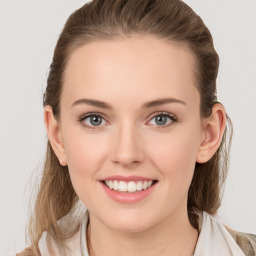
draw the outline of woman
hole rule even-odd
[[[213,255],[255,255],[256,239],[253,235],[236,232],[225,226],[214,217],[221,203],[221,189],[227,174],[229,147],[226,124],[229,119],[224,107],[216,98],[216,83],[219,61],[210,32],[193,10],[180,0],[125,0],[94,0],[73,13],[67,21],[57,43],[50,69],[44,100],[44,119],[49,140],[43,176],[30,227],[31,247],[18,255],[182,255],[186,256]],[[81,219],[78,211],[80,203],[88,209]]]

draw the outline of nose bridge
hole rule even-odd
[[[141,162],[143,159],[143,150],[142,139],[140,134],[140,130],[138,128],[135,123],[130,122],[126,120],[116,126],[113,145],[112,152],[112,161],[116,163],[118,163],[122,165],[128,165],[137,162]]]

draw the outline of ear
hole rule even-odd
[[[198,152],[196,160],[196,162],[200,163],[204,163],[211,159],[212,157],[218,149],[221,143],[223,135],[225,130],[226,124],[226,112],[224,106],[220,103],[215,103],[212,109],[212,114],[207,118],[203,120],[203,136]]]
[[[48,136],[48,138],[51,144],[53,150],[59,160],[59,161],[62,166],[66,166],[67,164],[66,160],[66,156],[64,147],[61,135],[61,131],[59,122],[56,120],[53,114],[52,107],[48,105],[44,107],[44,121],[46,128]]]

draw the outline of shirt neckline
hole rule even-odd
[[[201,255],[216,256],[214,255],[237,256],[245,256],[244,254],[221,222],[213,216],[204,211],[198,211],[198,231],[199,233],[197,242],[193,256]],[[80,241],[81,247],[81,256],[89,256],[86,235],[86,231],[88,226],[89,218],[89,213],[87,209],[82,220],[81,229]]]
[[[81,229],[80,243],[81,245],[81,255],[84,256],[89,256],[87,241],[86,233],[88,225],[89,219],[89,213],[87,209],[85,213],[85,214],[82,220]],[[200,238],[200,233],[202,222],[203,214],[201,213],[199,213],[199,228],[198,232],[199,232],[197,243],[198,245],[199,236]],[[196,256],[195,255],[196,247],[192,255],[192,256]],[[196,246],[197,248],[197,245]]]

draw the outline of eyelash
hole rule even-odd
[[[78,120],[80,124],[81,124],[85,127],[89,129],[101,129],[101,127],[99,126],[90,126],[82,124],[83,122],[86,118],[94,116],[103,118],[104,119],[104,118],[101,113],[93,112],[81,116]],[[150,120],[152,120],[152,119],[160,116],[164,116],[170,118],[172,122],[170,124],[161,126],[157,126],[157,129],[161,129],[169,127],[173,122],[177,122],[178,120],[175,116],[170,114],[166,112],[158,112],[157,114],[153,116]]]

